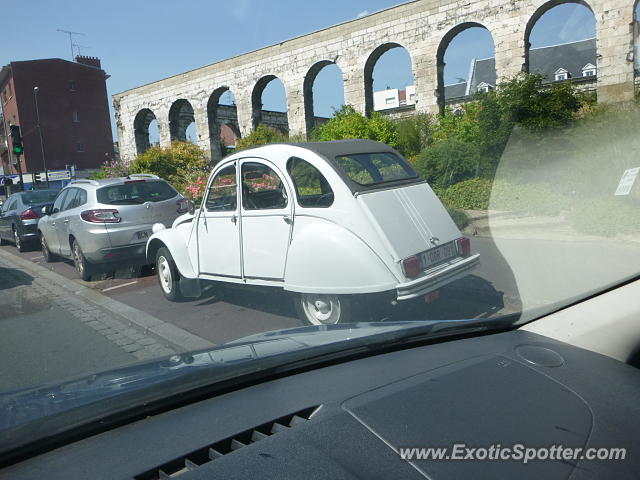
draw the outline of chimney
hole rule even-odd
[[[80,55],[79,55],[75,57],[75,59],[77,63],[101,69],[101,62],[99,58]]]

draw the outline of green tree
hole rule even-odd
[[[346,105],[336,112],[334,116],[327,122],[317,127],[312,133],[311,138],[318,141],[326,141],[346,139],[370,139],[385,143],[393,147],[397,147],[398,143],[398,135],[396,123],[385,117],[378,112],[373,112],[370,118],[368,118],[357,111],[351,106]]]
[[[414,163],[416,170],[434,187],[443,189],[451,185],[469,178],[480,176],[486,173],[487,165],[475,144],[452,137],[438,141],[423,151]]]
[[[191,176],[195,172],[208,172],[208,162],[203,150],[193,143],[187,142],[173,141],[170,146],[166,147],[155,146],[148,149],[143,153],[137,156],[131,163],[130,167],[131,173],[150,173],[158,175],[178,187],[182,185],[184,177]]]
[[[250,134],[245,137],[238,139],[236,145],[236,151],[242,150],[256,146],[274,143],[282,143],[290,141],[289,136],[275,129],[262,124],[259,124]]]
[[[433,132],[436,126],[436,120],[434,116],[430,114],[421,113],[395,121],[397,124],[397,148],[406,158],[412,161],[417,157],[422,150],[428,146],[431,142]]]

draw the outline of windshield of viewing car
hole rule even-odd
[[[57,9],[45,2],[8,2],[3,10],[6,18],[29,18],[29,36],[21,22],[4,22],[5,39],[21,39],[0,52],[0,264],[0,418],[11,418],[10,392],[38,387],[43,398],[70,379],[53,403],[71,401],[77,394],[121,388],[92,381],[97,373],[161,360],[163,369],[186,352],[215,350],[216,366],[277,356],[265,346],[236,349],[229,342],[278,337],[278,352],[356,338],[365,343],[371,332],[422,322],[482,320],[484,331],[519,326],[640,277],[640,6],[628,0],[592,11],[584,2],[512,0],[508,8],[488,7],[480,0],[445,2],[418,0],[398,5],[396,0],[232,2],[128,2],[126,12],[108,3],[64,0]],[[305,328],[305,345],[283,339],[281,331]],[[52,24],[83,33],[82,40],[57,33]],[[176,35],[177,10],[193,13]],[[54,208],[34,208],[53,201],[62,189]],[[19,208],[17,192],[32,209]],[[206,363],[209,353],[199,353],[194,359]],[[173,33],[140,35],[141,30]]]
[[[22,202],[26,205],[35,205],[43,203],[53,202],[58,194],[58,191],[36,191],[32,192],[29,192],[22,195]]]
[[[388,182],[416,178],[417,174],[409,165],[394,154],[390,153],[369,153],[365,154],[357,154],[336,157],[335,162],[338,166],[350,179],[363,186],[371,186]]]
[[[131,181],[126,181],[122,184],[113,185],[102,187],[97,190],[97,199],[99,203],[114,205],[118,204],[123,205],[128,205],[141,204],[145,202],[158,202],[170,199],[176,196],[177,192],[168,184],[162,181],[157,181],[133,180]]]

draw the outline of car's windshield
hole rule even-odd
[[[96,193],[97,197],[99,203],[113,205],[119,204],[126,205],[140,204],[146,202],[158,202],[170,199],[178,194],[167,182],[159,181],[131,180],[121,184],[111,185],[99,188]]]
[[[23,203],[30,206],[39,204],[44,203],[53,202],[58,194],[58,191],[52,190],[46,190],[44,191],[39,191],[29,192],[22,194],[21,198]]]
[[[490,2],[478,0],[366,0],[310,2],[241,0],[229,2],[87,2],[64,0],[57,2],[7,2],[2,9],[4,47],[0,52],[0,314],[0,421],[11,392],[35,388],[56,405],[92,390],[119,391],[119,386],[98,387],[95,375],[121,367],[139,368],[140,363],[187,358],[204,362],[209,348],[216,365],[251,360],[257,365],[289,348],[299,352],[340,339],[341,348],[357,337],[366,355],[379,353],[381,345],[365,348],[374,331],[401,331],[412,323],[481,321],[483,334],[521,327],[583,305],[640,278],[640,2],[561,0]],[[302,327],[308,335],[305,342],[285,341],[233,349],[229,343]],[[588,308],[557,330],[572,336],[595,309]],[[609,308],[637,319],[637,298]],[[49,409],[28,410],[46,416]]]
[[[418,176],[416,172],[405,162],[392,153],[370,153],[365,154],[355,154],[336,157],[335,162],[344,173],[352,180],[361,185],[369,186],[389,182],[414,178]]]

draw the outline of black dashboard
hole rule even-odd
[[[567,479],[637,478],[640,468],[640,370],[607,357],[520,330],[405,349],[320,368],[258,384],[194,403],[77,441],[0,470],[0,478],[15,480],[40,478],[55,479],[270,479],[464,479]],[[405,447],[450,447],[456,443],[475,447],[522,445],[534,447],[567,446],[585,449],[591,447],[625,447],[625,460],[496,461],[464,460],[402,460],[398,452]]]

